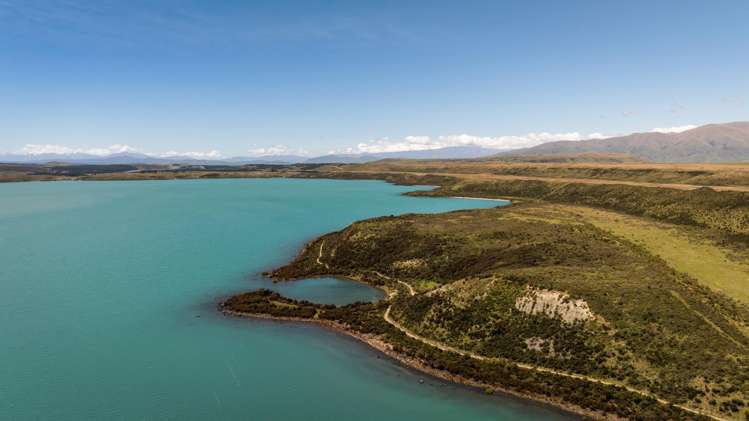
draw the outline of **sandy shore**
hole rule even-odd
[[[390,358],[410,368],[440,379],[448,381],[475,389],[494,392],[539,402],[588,418],[598,420],[623,420],[622,418],[612,415],[608,415],[586,409],[548,396],[526,393],[522,393],[495,385],[484,383],[453,374],[449,372],[432,368],[420,360],[394,351],[391,345],[374,335],[364,334],[350,330],[345,326],[337,322],[326,320],[298,318],[292,317],[278,317],[265,314],[253,314],[238,312],[220,307],[221,312],[228,316],[255,319],[276,320],[274,321],[315,324],[361,341]]]

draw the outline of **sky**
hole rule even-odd
[[[654,130],[675,131],[706,123],[749,120],[749,2],[745,0],[557,1],[295,1],[0,0],[0,153],[86,152],[101,155],[127,151],[212,158],[274,154],[318,155],[334,152],[373,152],[422,149],[461,145],[516,148],[553,140],[575,140]]]

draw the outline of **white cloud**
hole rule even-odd
[[[266,156],[281,155],[290,153],[289,148],[285,145],[273,145],[273,146],[257,148],[253,149],[249,149],[248,152],[251,156]]]
[[[76,152],[71,148],[59,145],[53,145],[47,144],[43,145],[35,144],[26,144],[19,152],[19,154],[30,155],[55,154],[68,154]]]
[[[604,139],[612,136],[596,132],[587,134],[576,132],[557,133],[543,132],[533,132],[523,135],[479,136],[467,134],[457,134],[434,137],[423,135],[412,135],[397,139],[393,139],[386,137],[366,142],[362,142],[353,147],[328,151],[332,154],[350,154],[419,151],[460,146],[476,146],[501,150],[507,150],[531,147],[548,142],[563,140],[570,141],[578,141],[588,139]],[[140,153],[148,156],[166,158],[185,157],[208,160],[216,160],[224,158],[219,150],[178,152],[174,150],[162,153],[154,153],[144,152],[128,145],[116,144],[101,148],[83,148],[52,144],[28,144],[16,153],[26,155],[62,155],[85,154],[103,157],[121,153]],[[250,156],[311,155],[308,151],[300,148],[294,149],[282,144],[255,148],[247,150]],[[670,133],[678,133],[695,128],[694,124],[673,127],[655,128],[651,132]]]
[[[466,146],[477,146],[495,149],[515,149],[529,147],[552,141],[564,140],[577,141],[587,139],[601,139],[609,136],[599,133],[594,133],[587,135],[583,135],[578,132],[558,133],[539,132],[518,136],[501,136],[493,137],[477,136],[466,134],[449,135],[432,138],[428,136],[407,136],[401,139],[383,138],[364,143],[360,143],[354,148],[348,148],[334,152],[341,153],[373,153],[394,152],[427,150],[447,147]]]
[[[291,155],[296,155],[305,156],[310,155],[308,151],[302,148],[292,149],[283,144],[273,145],[273,146],[250,149],[247,151],[250,156],[257,157],[268,156]]]
[[[192,151],[186,152],[170,151],[156,155],[152,154],[148,154],[148,155],[161,157],[164,158],[183,157],[187,157],[195,159],[200,159],[213,160],[222,158],[222,154],[216,150],[211,150],[206,152],[198,152]]]
[[[360,143],[354,148],[347,149],[347,153],[375,153],[390,152],[411,151],[435,149],[442,147],[439,143],[435,142],[428,136],[408,136],[399,140],[392,140],[386,137],[372,141],[368,143]]]
[[[123,144],[116,144],[106,147],[88,148],[72,147],[64,145],[50,144],[27,144],[22,148],[16,154],[33,156],[48,155],[71,155],[82,154],[103,157],[124,153],[137,153],[153,157],[169,158],[174,157],[187,157],[197,159],[205,159],[209,160],[222,158],[222,154],[216,150],[212,150],[204,152],[198,151],[178,152],[180,151],[170,151],[162,153],[153,153],[143,152],[133,147]]]
[[[699,126],[693,125],[684,125],[682,126],[678,126],[662,128],[656,128],[652,129],[652,132],[667,133],[679,133],[696,128]]]
[[[112,145],[106,148],[75,148],[62,145],[48,144],[26,144],[19,152],[20,154],[29,155],[33,155],[56,154],[60,155],[79,154],[84,154],[100,156],[106,156],[118,153],[132,153],[137,152],[137,150],[127,145],[119,144]]]

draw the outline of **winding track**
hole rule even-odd
[[[408,289],[410,296],[412,296],[416,295],[416,293],[412,286],[404,281],[399,280],[396,282],[398,282],[403,285]]]
[[[323,253],[323,249],[325,242],[325,240],[323,240],[320,245],[318,256],[316,261],[319,265],[323,266],[327,269],[331,269],[330,268],[328,264],[321,261],[321,258]]]

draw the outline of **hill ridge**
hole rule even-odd
[[[558,141],[546,143],[537,146],[497,154],[498,157],[521,155],[548,155],[590,153],[614,153],[627,154],[639,159],[658,162],[736,162],[749,160],[749,121],[735,121],[737,122],[707,124],[696,128],[677,133],[643,132],[603,139],[591,139],[579,141]]]

